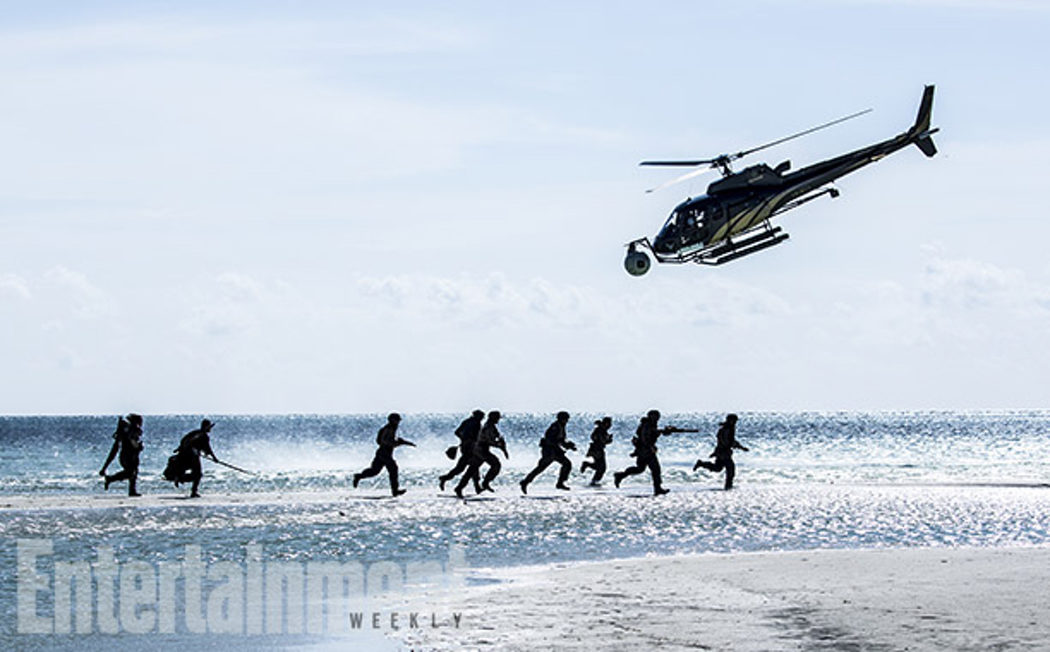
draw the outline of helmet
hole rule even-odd
[[[484,417],[485,413],[481,410],[477,409],[472,412],[472,417],[477,418],[479,419]]]
[[[565,411],[559,411],[556,417],[558,421],[567,421],[570,417],[569,413]]]
[[[388,416],[388,422],[400,422],[401,418],[400,414],[396,413],[390,413]]]
[[[200,427],[201,430],[210,430],[214,425],[211,421],[207,419],[203,419],[201,422]]]
[[[653,409],[648,412],[646,416],[653,421],[658,420],[661,416],[658,410]]]

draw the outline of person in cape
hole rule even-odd
[[[214,424],[208,419],[202,419],[199,428],[190,432],[183,436],[178,447],[169,459],[164,474],[165,479],[174,482],[176,487],[185,482],[191,482],[191,498],[200,497],[199,486],[202,478],[201,457],[207,457],[214,461],[219,462],[210,445],[210,433]]]

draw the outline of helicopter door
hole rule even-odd
[[[705,223],[708,221],[707,209],[702,207],[698,207],[693,209],[684,211],[679,215],[679,237],[681,246],[688,246],[702,241]]]
[[[723,203],[715,203],[707,207],[705,214],[705,227],[702,234],[702,237],[706,244],[710,244],[707,240],[718,230],[725,220],[726,211]]]

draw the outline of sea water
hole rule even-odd
[[[418,445],[396,450],[405,496],[390,499],[386,472],[351,489],[351,476],[369,464],[384,415],[322,416],[213,416],[212,447],[220,459],[252,471],[247,475],[204,460],[203,501],[186,500],[187,487],[176,488],[159,476],[181,435],[197,426],[202,416],[146,416],[139,490],[147,495],[142,505],[99,507],[98,497],[104,493],[98,471],[110,447],[117,416],[0,418],[0,578],[1,636],[14,636],[16,541],[50,541],[55,559],[94,559],[100,546],[114,549],[116,557],[156,564],[183,558],[187,545],[200,546],[203,563],[244,562],[247,546],[257,546],[265,560],[295,563],[322,560],[375,564],[448,563],[453,553],[466,568],[541,564],[667,554],[884,547],[1045,545],[1050,535],[1050,412],[958,413],[863,413],[740,414],[736,438],[751,451],[738,451],[736,489],[723,492],[721,475],[691,470],[694,462],[709,455],[722,414],[667,414],[661,423],[700,430],[661,437],[659,454],[669,494],[654,499],[647,472],[613,488],[612,473],[633,463],[630,441],[639,416],[615,415],[604,486],[592,489],[578,471],[596,415],[575,415],[568,425],[569,438],[577,443],[570,492],[555,490],[555,464],[522,496],[517,483],[539,458],[537,442],[554,415],[508,414],[499,425],[510,450],[494,492],[465,502],[438,490],[437,477],[453,465],[443,451],[456,443],[453,431],[464,415],[405,415],[399,434]],[[116,484],[105,497],[127,493],[126,484]],[[56,640],[45,637],[27,640],[49,645]]]

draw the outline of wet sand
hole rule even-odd
[[[353,496],[347,491],[286,492],[204,493],[200,498],[190,498],[188,490],[180,493],[147,494],[139,497],[128,497],[125,486],[116,491],[101,492],[94,494],[16,494],[0,495],[0,513],[6,510],[48,510],[124,508],[129,507],[173,507],[182,505],[199,506],[258,505],[287,505],[332,503],[347,499],[348,495],[360,499],[385,499],[390,495],[377,493]]]
[[[916,549],[733,554],[654,558],[493,570],[483,573],[500,583],[467,588],[456,595],[431,594],[415,600],[464,614],[460,630],[408,630],[400,637],[406,648],[421,650],[483,649],[744,650],[1046,650],[1050,641],[1050,548],[926,548]]]

